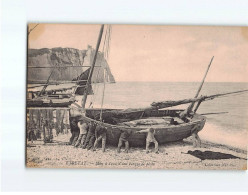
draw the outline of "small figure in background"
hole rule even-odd
[[[36,137],[37,139],[41,139],[41,129],[39,128],[38,127]]]
[[[192,130],[191,129],[193,141],[193,146],[194,148],[199,147],[201,147],[201,140],[198,134],[198,133],[200,130],[201,125],[197,124],[199,125],[194,126]]]
[[[86,139],[87,134],[89,126],[88,126],[87,122],[80,120],[79,120],[78,124],[77,124],[80,130],[80,133],[78,138],[75,144],[75,147],[82,147]]]
[[[72,134],[70,139],[69,141],[69,145],[74,145],[78,138],[80,131],[78,125],[77,127],[77,122],[76,118],[73,117],[70,122],[70,124],[71,134]]]
[[[106,128],[101,124],[103,123],[99,124],[98,124],[95,130],[95,135],[96,139],[93,147],[93,151],[96,151],[97,146],[100,141],[102,140],[102,152],[105,152],[106,142]]]
[[[129,147],[129,142],[128,140],[132,132],[131,130],[121,130],[121,132],[119,140],[117,152],[120,153],[122,145],[123,145],[123,141],[125,144],[125,152],[128,153]]]
[[[32,122],[30,122],[30,125],[28,127],[28,141],[31,141],[32,144],[35,139],[36,141],[35,130],[35,124]]]
[[[136,132],[138,133],[147,133],[146,142],[146,153],[149,153],[149,147],[150,143],[154,143],[155,145],[155,153],[158,153],[158,143],[154,136],[155,132],[156,131],[152,128],[147,129],[138,131]]]
[[[95,133],[96,125],[94,121],[91,121],[89,127],[88,133],[87,134],[86,139],[82,147],[83,149],[87,148],[87,150],[89,150],[93,147],[95,140]]]

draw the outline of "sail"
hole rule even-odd
[[[77,77],[71,80],[74,81],[79,81],[77,83],[80,85],[85,85],[87,83],[88,75],[89,77],[90,68],[89,68]]]

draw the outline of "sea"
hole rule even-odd
[[[88,107],[91,102],[94,108],[135,108],[149,107],[152,102],[171,100],[179,100],[194,97],[199,87],[200,83],[196,82],[117,82],[115,83],[97,84],[93,84],[94,95],[88,96],[87,105]],[[248,139],[248,93],[244,93],[240,94],[235,94],[202,102],[197,112],[201,114],[208,113],[229,112],[224,114],[216,114],[206,115],[207,120],[203,130],[198,134],[202,139],[219,144],[221,144],[245,150],[247,151]],[[210,82],[205,82],[199,95],[211,95],[248,89],[248,83]],[[187,104],[179,106],[175,107],[185,109]]]

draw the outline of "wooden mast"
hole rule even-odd
[[[89,89],[89,88],[91,84],[91,80],[93,73],[93,69],[94,71],[95,64],[97,57],[98,52],[102,37],[104,26],[105,25],[101,25],[101,28],[99,34],[97,43],[96,48],[95,54],[93,60],[90,71],[86,85],[83,98],[82,99],[82,103],[81,105],[84,110],[86,102]]]
[[[106,78],[106,67],[104,70],[104,79],[103,92],[101,104],[101,109],[100,116],[100,120],[102,123],[102,112],[104,97],[105,92]]]
[[[193,97],[196,98],[197,98],[200,92],[205,81],[205,79],[207,75],[208,72],[213,60],[214,56],[211,58],[211,60],[208,66],[204,76],[200,85],[195,96]],[[189,114],[192,110],[194,106],[195,102],[192,102],[188,107],[187,109],[180,113],[180,118],[183,118]],[[197,109],[198,108],[201,102],[197,105]]]
[[[200,92],[205,81],[205,79],[207,75],[208,72],[213,60],[214,56],[211,58],[211,60],[209,64],[206,72],[200,86],[199,87],[199,88],[194,98],[197,98]]]

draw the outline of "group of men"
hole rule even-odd
[[[93,149],[93,151],[95,151],[97,147],[99,142],[102,140],[102,151],[105,152],[106,144],[106,129],[101,123],[97,124],[93,121],[89,122],[89,123],[82,120],[80,120],[77,122],[78,121],[74,118],[71,122],[71,131],[72,135],[70,139],[69,144],[74,146],[75,147],[80,147],[84,149],[89,149],[87,150]]]
[[[94,121],[88,122],[84,121],[83,119],[79,119],[73,118],[71,122],[71,131],[72,135],[70,139],[69,144],[74,146],[75,147],[79,147],[84,149],[96,151],[96,149],[100,141],[102,141],[102,152],[105,152],[106,146],[106,134],[107,130],[105,126],[104,127],[102,122],[95,123]],[[147,133],[146,140],[146,153],[149,153],[149,147],[151,143],[154,143],[155,147],[155,153],[158,153],[158,143],[154,136],[155,132],[156,131],[152,128],[148,128],[150,129],[141,130],[136,132],[135,133]],[[129,149],[129,138],[132,133],[134,133],[132,130],[121,130],[121,133],[119,139],[117,151],[119,154],[123,145],[125,145],[125,152],[128,153]]]

